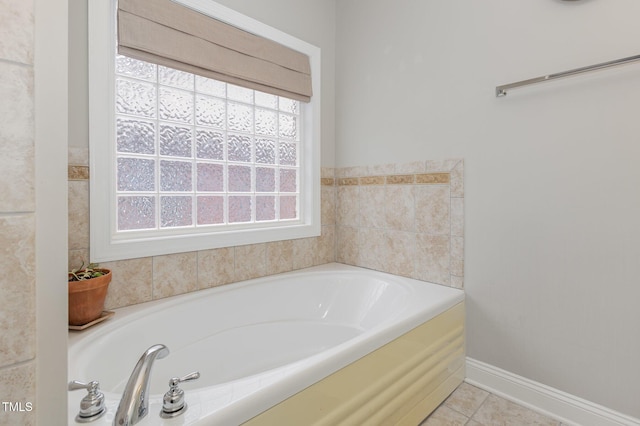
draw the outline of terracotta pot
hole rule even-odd
[[[112,277],[111,271],[106,269],[100,269],[105,275],[87,280],[68,281],[68,293],[69,303],[68,310],[69,314],[68,321],[69,325],[80,326],[88,323],[100,317],[103,311],[108,287]]]

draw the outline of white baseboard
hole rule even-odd
[[[623,414],[564,392],[514,374],[485,363],[466,357],[466,382],[509,400],[553,418],[557,419],[565,425],[584,426],[640,426],[640,420]]]

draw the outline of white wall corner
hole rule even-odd
[[[640,426],[640,420],[564,392],[471,358],[467,357],[466,364],[466,382],[470,384],[543,414],[561,421],[563,425],[588,426]]]

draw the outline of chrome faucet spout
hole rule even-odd
[[[114,419],[114,426],[129,426],[134,425],[140,421],[148,412],[148,398],[151,369],[155,360],[164,358],[169,355],[169,349],[164,345],[158,344],[152,346],[143,353],[133,370],[125,388]]]

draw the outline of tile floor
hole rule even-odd
[[[560,422],[471,385],[465,382],[460,385],[429,417],[422,422],[419,426],[547,426],[563,426]]]

